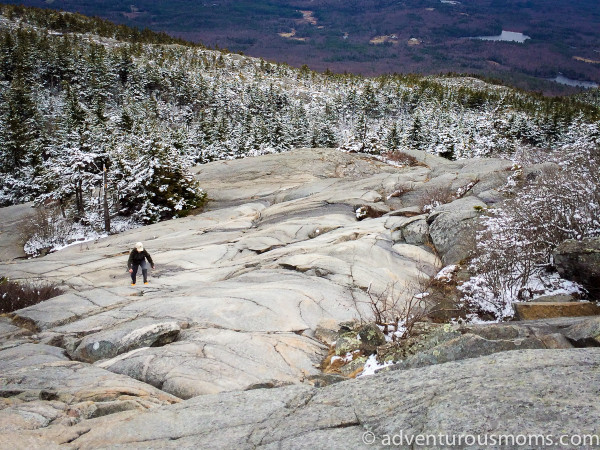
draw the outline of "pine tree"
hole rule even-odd
[[[199,187],[198,183],[187,169],[185,164],[177,150],[164,139],[166,133],[153,123],[137,132],[141,133],[126,148],[119,159],[115,161],[119,167],[118,172],[124,175],[118,183],[118,187],[122,212],[135,218],[143,223],[152,223],[167,218],[185,216],[193,209],[201,206],[205,200],[205,194]]]
[[[23,78],[22,70],[17,69],[4,103],[3,112],[2,162],[2,170],[6,172],[12,172],[28,165],[36,164],[35,157],[36,141],[39,135],[37,127],[38,115],[31,93]]]
[[[417,150],[421,150],[424,145],[424,140],[422,126],[420,117],[417,115],[414,120],[411,129],[410,128],[408,139],[411,147]]]
[[[387,148],[391,150],[395,150],[400,146],[401,142],[401,136],[398,130],[396,121],[389,130],[386,137],[385,142]]]

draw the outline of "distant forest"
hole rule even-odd
[[[374,75],[393,73],[472,73],[499,79],[514,86],[547,93],[572,93],[576,90],[547,80],[560,74],[573,79],[600,82],[600,3],[595,0],[553,0],[480,0],[465,2],[441,2],[437,0],[372,1],[354,0],[343,2],[336,0],[215,0],[208,2],[185,0],[158,2],[147,0],[130,1],[108,0],[100,2],[89,0],[9,0],[5,3],[23,3],[30,6],[57,8],[105,18],[115,22],[144,29],[149,28],[200,43],[212,48],[217,47],[299,67],[305,64],[315,70]],[[522,32],[532,38],[523,44],[470,40],[465,37],[499,34],[503,30]]]

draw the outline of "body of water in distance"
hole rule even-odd
[[[519,32],[515,32],[503,30],[501,34],[497,36],[480,36],[468,38],[470,39],[485,40],[492,41],[515,42],[519,43],[523,43],[527,40],[532,38]]]

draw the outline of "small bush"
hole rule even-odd
[[[443,187],[426,188],[418,200],[417,204],[421,211],[428,212],[441,205],[449,203],[457,199],[456,192],[451,187],[447,186]]]
[[[370,299],[366,302],[371,314],[367,317],[360,313],[359,301],[355,300],[355,308],[362,323],[374,322],[383,329],[383,333],[395,341],[399,339],[406,339],[411,336],[414,325],[418,322],[425,320],[438,309],[438,305],[430,299],[430,289],[433,280],[428,278],[420,278],[417,282],[408,284],[400,288],[394,283],[389,284],[383,292],[375,293],[368,290],[367,294]]]
[[[450,203],[455,200],[462,198],[479,182],[479,180],[475,180],[454,190],[449,186],[438,186],[427,189],[423,192],[417,203],[422,212],[430,212],[437,207],[444,204]]]
[[[390,161],[403,165],[410,166],[410,167],[422,164],[414,157],[406,153],[401,151],[396,150],[392,151],[386,152],[381,155],[384,159]]]
[[[62,294],[64,292],[55,285],[48,283],[24,282],[19,283],[12,281],[4,277],[0,277],[0,313],[8,313],[30,306],[34,305]]]
[[[72,230],[73,225],[72,221],[64,217],[58,207],[49,207],[41,206],[36,208],[36,213],[24,226],[22,236],[25,243],[24,249],[27,254],[34,256],[43,255],[49,252],[53,247],[66,245]]]

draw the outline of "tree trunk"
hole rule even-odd
[[[77,184],[76,191],[76,195],[77,209],[79,217],[79,219],[83,218],[84,212],[83,192],[82,191],[82,182],[80,179]]]
[[[107,233],[110,232],[110,228],[111,224],[109,210],[108,202],[107,183],[107,173],[105,165],[103,165],[103,206],[104,220],[105,230]]]

